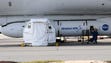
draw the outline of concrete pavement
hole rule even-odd
[[[105,44],[101,45],[102,44],[98,45],[92,45],[94,44],[88,45],[81,45],[75,46],[77,45],[69,46],[62,46],[56,47],[56,46],[40,47],[21,47],[18,45],[16,45],[22,43],[23,40],[22,39],[8,38],[2,38],[4,39],[0,39],[0,61],[17,61],[22,62],[26,61],[41,60],[104,60],[102,61],[107,60],[111,60],[111,45],[106,45],[108,44],[104,45]],[[110,40],[107,41],[110,43]],[[13,46],[12,44],[13,42]]]

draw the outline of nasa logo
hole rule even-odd
[[[102,28],[105,32],[106,31],[109,29],[109,25],[105,24],[102,26]]]

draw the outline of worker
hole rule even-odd
[[[96,28],[91,32],[91,33],[93,37],[92,38],[91,42],[94,42],[94,44],[98,44],[97,43],[98,32]]]
[[[89,42],[94,42],[92,43],[97,44],[97,40],[98,32],[96,28],[92,29],[91,28],[90,32],[92,36],[91,40],[90,38],[89,41],[86,43],[89,44]]]

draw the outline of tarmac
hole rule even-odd
[[[111,58],[111,39],[106,39],[98,40],[98,44],[84,44],[76,43],[78,44],[72,43],[74,44],[69,43],[68,45],[61,44],[61,46],[54,46],[38,47],[21,47],[20,45],[23,41],[23,39],[22,38],[16,39],[18,38],[12,38],[1,35],[0,36],[0,61],[11,61],[24,62],[38,60],[62,60],[69,61],[69,62],[73,60],[77,61],[78,60],[96,60],[107,61],[109,60],[110,62]]]

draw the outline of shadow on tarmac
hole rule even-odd
[[[66,42],[64,43],[60,43],[60,46],[111,46],[111,42],[98,42],[97,44],[93,44],[93,42],[89,42],[89,44],[86,43],[88,42],[81,43],[83,42]]]
[[[88,45],[87,42],[81,43],[83,42],[65,42],[63,43],[59,43],[59,46],[111,46],[111,42],[99,42],[96,44],[94,44],[90,42],[89,43]],[[0,45],[0,47],[21,47],[21,45],[19,44],[14,44],[16,45],[12,44],[14,45],[9,44],[11,45]],[[48,46],[55,46],[55,44],[51,45]],[[24,46],[27,47],[32,47],[30,46]]]
[[[0,45],[0,47],[22,47],[19,45]]]

